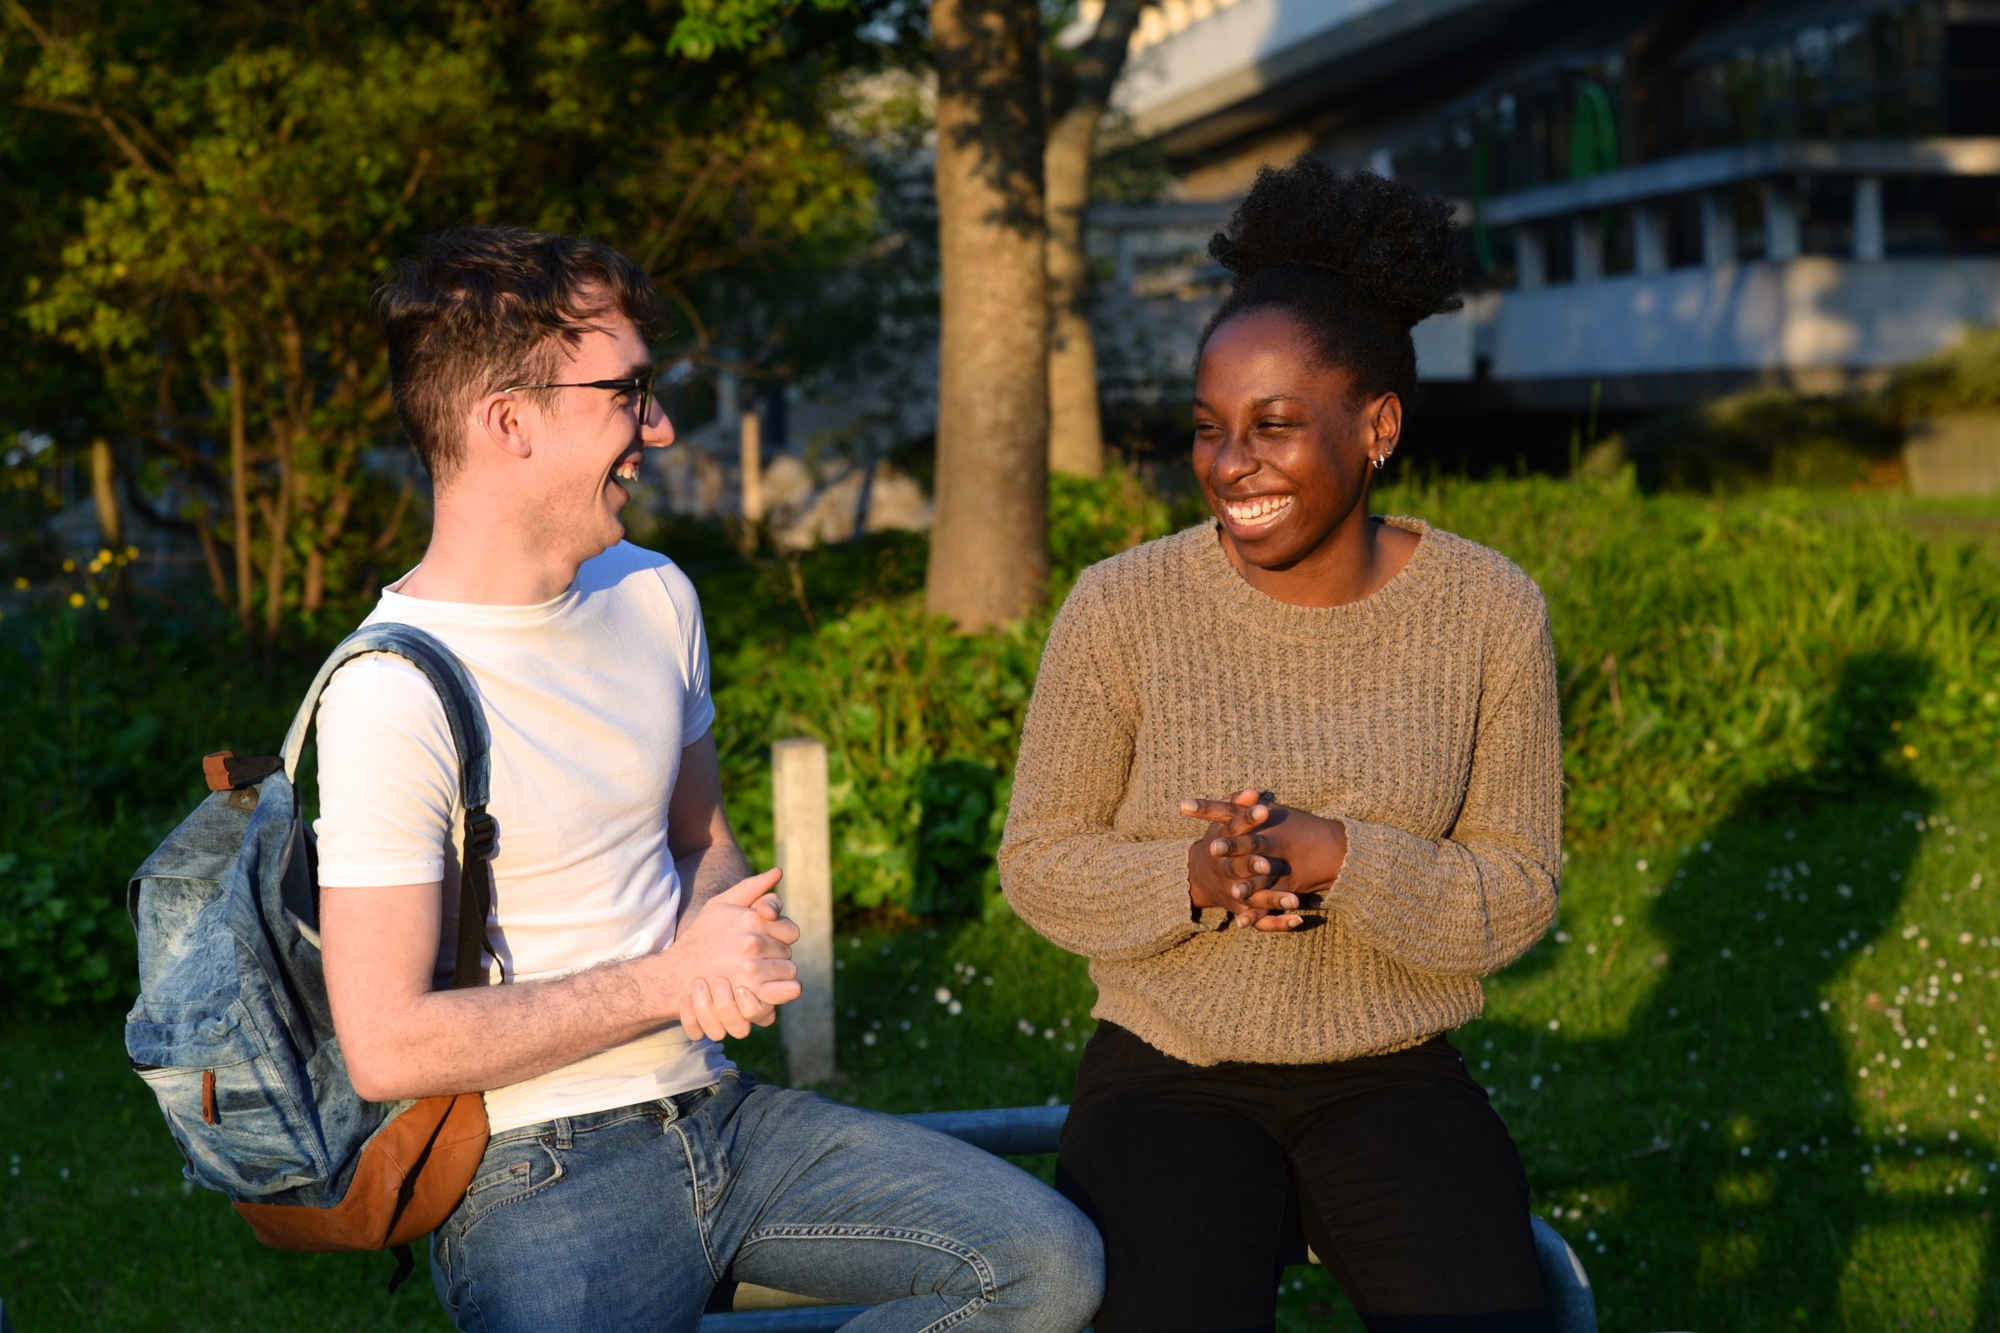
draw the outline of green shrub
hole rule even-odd
[[[1054,474],[1050,479],[1049,536],[1051,587],[1060,596],[1087,566],[1111,554],[1193,522],[1206,511],[1198,496],[1171,502],[1145,487],[1134,473],[1115,466],[1095,480]]]
[[[279,740],[320,648],[312,644],[256,661],[240,644],[232,627],[203,611],[147,606],[139,633],[128,636],[92,604],[72,608],[67,598],[50,598],[0,625],[0,692],[6,697],[8,742],[0,758],[0,997],[50,1007],[128,998],[135,985],[131,933],[125,910],[127,881],[140,862],[204,794],[200,756],[224,746],[267,753]]]
[[[1608,480],[1627,468],[1642,489],[1719,493],[1753,486],[1850,487],[1890,475],[1910,423],[1940,414],[2000,409],[2000,328],[1973,329],[1947,350],[1898,370],[1880,391],[1842,396],[1808,396],[1777,388],[1745,392],[1649,417],[1591,447],[1580,464],[1585,479]]]
[[[1386,490],[1378,508],[1415,514],[1505,552],[1537,578],[1548,596],[1561,669],[1570,844],[1581,850],[1696,832],[1752,787],[1810,772],[1817,783],[1843,780],[1826,758],[1829,728],[1874,724],[1832,714],[1848,661],[1888,653],[1923,664],[1926,683],[1899,732],[1865,738],[1901,764],[1910,745],[1932,773],[1984,772],[2000,744],[2000,565],[1974,548],[1925,536],[1894,498],[1772,491],[1750,500],[1640,494],[1617,485],[1531,480],[1408,482]],[[724,780],[733,821],[755,860],[772,849],[769,744],[785,736],[814,735],[829,747],[835,892],[842,913],[987,913],[997,902],[992,864],[1009,796],[1013,757],[1051,608],[1005,629],[962,637],[922,613],[923,539],[895,533],[788,557],[742,558],[715,526],[680,526],[667,546],[697,580],[709,624]],[[7,747],[0,754],[0,1001],[55,1006],[121,1000],[132,988],[131,942],[122,902],[128,874],[200,796],[199,755],[222,746],[273,748],[315,664],[351,617],[260,661],[243,650],[228,625],[141,603],[130,640],[105,615],[52,599],[0,622],[0,687],[8,699]],[[1053,584],[1058,593],[1086,563],[1192,518],[1117,474],[1052,487]]]
[[[1898,420],[1905,423],[1937,414],[2000,408],[2000,327],[1973,330],[1949,349],[1899,370],[1880,396],[1883,406]]]
[[[748,579],[763,580],[766,597],[729,596],[738,608],[757,605],[764,613],[754,623],[735,612],[709,613],[721,750],[733,822],[753,854],[772,846],[769,745],[784,736],[815,736],[828,746],[835,893],[844,910],[986,913],[998,899],[992,857],[1005,819],[1013,757],[1052,607],[1083,567],[1185,520],[1123,470],[1114,468],[1098,479],[1053,478],[1050,493],[1051,604],[1018,625],[967,637],[923,615],[919,586],[923,547],[860,543],[815,552],[783,572],[718,572],[732,590]],[[885,586],[900,595],[867,602],[865,588]],[[717,587],[703,585],[704,607],[717,606]]]
[[[1010,769],[1013,746],[1038,657],[1043,622],[968,637],[926,617],[916,597],[860,607],[779,652],[753,641],[718,646],[715,666],[718,733],[733,818],[752,850],[770,847],[769,743],[788,736],[815,736],[828,746],[836,896],[845,904],[861,909],[906,908],[920,879],[940,872],[920,865],[927,812],[934,826],[979,822],[976,815],[942,809],[938,802],[952,792],[984,804],[977,785],[962,781],[963,770],[944,766],[972,765],[1000,773]],[[950,838],[938,843],[948,867],[953,855]],[[995,832],[1002,807],[982,821]],[[940,771],[961,773],[961,781],[938,777]]]
[[[1592,447],[1584,469],[1602,474],[1629,463],[1641,489],[1718,493],[1752,486],[1843,487],[1867,481],[1871,473],[1896,456],[1903,431],[1879,399],[1865,397],[1808,397],[1781,390],[1762,390],[1731,396],[1646,419]]]

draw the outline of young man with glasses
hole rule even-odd
[[[448,989],[455,927],[457,761],[440,702],[415,667],[389,656],[362,657],[338,672],[321,703],[319,842],[324,969],[342,1049],[357,1090],[376,1101],[481,1090],[493,1134],[470,1191],[431,1243],[434,1286],[461,1329],[691,1329],[718,1282],[750,1281],[845,1302],[874,1303],[867,1328],[1077,1330],[1093,1313],[1101,1284],[1101,1244],[1087,1220],[1036,1180],[985,1153],[895,1119],[742,1078],[717,1043],[767,1023],[799,990],[772,870],[752,876],[725,817],[713,734],[706,646],[694,588],[672,561],[624,542],[619,513],[646,450],[670,445],[674,431],[654,400],[645,333],[656,315],[650,284],[624,256],[591,242],[498,227],[439,235],[379,293],[398,412],[435,485],[434,528],[421,564],[385,592],[370,618],[416,624],[446,642],[472,675],[491,734],[495,888],[486,987]]]

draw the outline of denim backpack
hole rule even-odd
[[[134,1069],[153,1090],[185,1160],[187,1179],[227,1195],[264,1244],[294,1250],[397,1250],[397,1285],[410,1269],[408,1242],[433,1230],[458,1204],[485,1148],[487,1124],[479,1093],[386,1103],[366,1102],[353,1090],[333,1028],[318,944],[316,854],[310,831],[299,816],[293,777],[321,691],[337,668],[358,655],[387,652],[404,657],[422,670],[442,698],[458,754],[465,827],[454,985],[484,984],[485,925],[492,896],[493,819],[485,812],[489,773],[488,736],[474,686],[457,659],[435,638],[408,625],[367,624],[339,644],[320,669],[289,727],[280,757],[242,758],[224,751],[203,761],[212,792],[157,848],[130,880],[127,903],[137,936],[140,994],[125,1023],[126,1048]]]

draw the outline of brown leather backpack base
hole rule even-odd
[[[233,1201],[261,1243],[276,1248],[304,1251],[378,1250],[418,1240],[441,1225],[463,1198],[486,1148],[489,1131],[482,1095],[475,1093],[422,1098],[385,1124],[363,1147],[347,1190],[338,1204],[325,1208]]]

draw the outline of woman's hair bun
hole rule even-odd
[[[1307,267],[1330,271],[1356,297],[1371,302],[1409,326],[1429,316],[1458,308],[1461,277],[1451,237],[1451,209],[1444,201],[1365,170],[1343,178],[1315,157],[1303,156],[1287,168],[1263,167],[1224,231],[1217,233],[1208,245],[1211,256],[1233,274],[1238,287],[1267,269]]]

